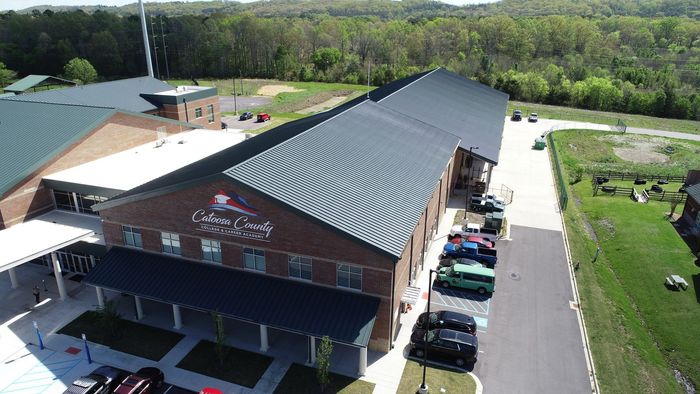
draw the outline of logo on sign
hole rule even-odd
[[[209,201],[208,207],[210,211],[204,209],[200,209],[194,212],[192,216],[192,221],[199,224],[199,230],[232,236],[263,241],[268,241],[275,226],[269,220],[262,222],[258,217],[260,213],[245,199],[234,192],[226,192],[220,189]],[[217,215],[216,212],[230,213],[237,214],[237,217],[233,218]]]

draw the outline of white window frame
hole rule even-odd
[[[312,281],[313,274],[312,273],[312,258],[308,257],[301,256],[295,255],[288,255],[288,274],[290,278],[308,281]],[[298,271],[299,275],[297,276],[293,274],[293,267]],[[305,272],[308,272],[308,278],[303,276]],[[306,271],[302,268],[308,268]]]
[[[215,119],[214,110],[214,105],[212,104],[208,104],[207,107],[207,113],[208,123],[214,123]]]
[[[181,243],[180,241],[179,234],[175,233],[165,232],[161,232],[161,246],[164,253],[176,255],[181,255],[182,253]]]
[[[346,289],[357,291],[362,291],[362,281],[363,267],[347,264],[338,263],[336,270],[336,286]],[[360,276],[355,278],[355,280],[359,280],[359,287],[351,287],[352,279],[353,274],[355,276]],[[347,284],[341,283],[341,273],[346,274],[347,276]],[[355,271],[359,270],[359,272]]]
[[[248,247],[243,247],[244,268],[253,271],[266,272],[266,262],[265,251],[261,249],[250,248]],[[249,261],[252,257],[252,265],[249,264]]]
[[[196,120],[197,119],[199,119],[203,117],[203,112],[202,107],[198,107],[194,110]]]
[[[142,249],[143,247],[143,241],[141,231],[142,229],[127,225],[122,225],[122,230],[124,245]]]
[[[221,246],[220,241],[211,240],[207,239],[201,239],[202,256],[202,260],[209,262],[222,264],[222,259]],[[217,254],[218,252],[218,260],[216,259]]]

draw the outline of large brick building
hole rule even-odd
[[[364,373],[368,348],[384,352],[392,348],[402,302],[411,302],[404,297],[424,263],[423,256],[466,162],[468,147],[477,144],[481,149],[470,158],[486,168],[497,163],[507,99],[506,95],[438,68],[388,85],[333,110],[286,124],[95,205],[103,221],[104,237],[109,251],[83,281],[96,287],[99,302],[103,302],[103,288],[134,296],[138,317],[143,313],[140,300],[144,298],[172,305],[176,329],[182,325],[180,307],[201,311],[216,311],[226,317],[260,325],[260,349],[267,351],[269,329],[295,333],[306,339],[311,359],[316,339],[326,334],[337,343],[358,349],[358,373]],[[482,173],[487,181],[490,168]]]

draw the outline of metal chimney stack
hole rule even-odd
[[[143,4],[143,0],[139,0],[139,5],[141,24],[143,36],[145,52],[146,56],[146,60],[148,71],[150,77],[154,77],[154,72],[152,64],[148,34],[146,24],[145,13]]]

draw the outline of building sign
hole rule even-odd
[[[274,228],[274,224],[260,217],[260,212],[247,202],[245,199],[234,192],[227,192],[220,190],[209,201],[208,209],[200,209],[194,212],[191,220],[199,226],[198,230],[237,237],[268,242]]]

